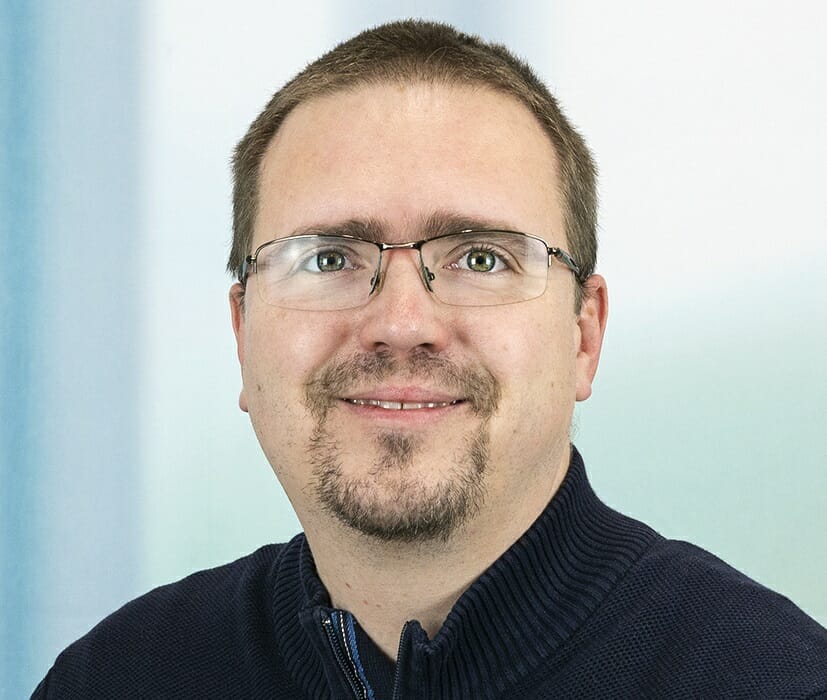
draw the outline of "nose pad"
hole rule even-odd
[[[381,289],[381,282],[383,278],[381,271],[377,269],[372,278],[370,282],[371,286],[369,294],[369,297],[375,294],[374,293],[378,294]]]
[[[424,283],[429,292],[433,293],[433,289],[430,283],[435,279],[435,275],[431,272],[429,268],[422,263],[421,266],[421,272]]]
[[[379,257],[374,274],[371,279],[370,282],[371,287],[368,296],[369,298],[380,292],[384,281],[383,266],[384,257],[383,253],[380,249]]]
[[[380,258],[376,271],[370,281],[371,288],[369,293],[369,297],[377,295],[382,291],[387,274],[387,263],[384,262],[384,254]],[[431,283],[436,277],[423,262],[420,254],[420,262],[419,266],[420,276],[427,291],[433,294],[433,290]]]

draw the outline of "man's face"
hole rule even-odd
[[[381,539],[410,541],[446,538],[469,521],[493,522],[549,497],[568,460],[569,429],[575,398],[587,398],[595,369],[604,314],[586,303],[580,319],[574,312],[574,280],[562,265],[552,264],[545,294],[533,300],[501,306],[463,307],[444,305],[426,290],[420,275],[416,250],[386,251],[386,275],[380,292],[361,308],[337,311],[299,311],[266,305],[258,295],[256,274],[249,278],[243,310],[237,284],[230,293],[243,379],[241,407],[249,412],[260,443],[305,527],[328,517]],[[385,242],[396,243],[427,238],[452,221],[461,228],[471,224],[528,232],[566,249],[553,147],[530,112],[514,99],[483,89],[414,84],[367,87],[309,101],[290,113],[264,157],[253,249],[268,240],[356,221],[380,228]],[[432,405],[398,411],[399,403]]]

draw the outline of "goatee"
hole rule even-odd
[[[319,503],[342,522],[365,535],[385,541],[413,543],[448,539],[461,525],[478,512],[485,499],[485,474],[489,467],[489,420],[496,410],[500,397],[500,385],[488,369],[478,366],[460,367],[444,357],[425,351],[415,351],[403,360],[381,353],[359,355],[322,367],[305,385],[306,405],[317,421],[308,446],[313,475],[313,483]],[[424,480],[418,461],[426,458],[428,445],[422,435],[401,430],[377,430],[374,435],[375,456],[369,468],[359,475],[347,473],[343,465],[347,437],[331,435],[328,416],[332,406],[356,387],[378,383],[391,377],[428,384],[462,397],[479,420],[472,430],[456,437],[453,457],[447,464],[437,465],[441,474],[435,483]]]

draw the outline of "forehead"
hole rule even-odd
[[[468,220],[495,221],[509,227],[543,235],[562,230],[556,159],[552,144],[533,114],[518,100],[486,88],[413,83],[361,87],[306,101],[289,115],[269,145],[261,166],[259,210],[255,230],[255,244],[316,226],[326,226],[349,220],[373,220],[407,240],[436,212],[449,212]]]

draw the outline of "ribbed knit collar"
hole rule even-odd
[[[418,623],[410,623],[399,652],[398,672],[403,680],[402,698],[508,697],[507,689],[527,677],[572,636],[657,535],[651,529],[608,508],[595,495],[588,482],[583,461],[574,447],[566,478],[544,511],[524,535],[482,574],[458,600],[434,639],[430,641]],[[315,634],[320,609],[329,609],[330,599],[317,575],[310,548],[302,534],[288,544],[274,571],[273,613],[277,642],[289,672],[309,698],[331,697],[327,686],[321,629]]]

